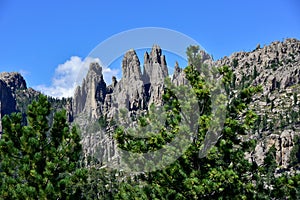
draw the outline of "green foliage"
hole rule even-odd
[[[198,47],[190,47],[187,52],[191,66],[187,67],[184,71],[197,97],[199,110],[193,110],[200,113],[198,120],[198,129],[197,134],[193,139],[193,143],[183,155],[173,163],[165,168],[152,172],[146,172],[124,181],[120,183],[119,189],[114,197],[117,199],[271,199],[297,199],[299,196],[299,175],[291,176],[284,175],[277,177],[274,176],[277,167],[276,160],[276,150],[274,146],[270,148],[265,158],[263,166],[258,166],[254,161],[250,162],[245,159],[245,153],[252,154],[256,145],[256,140],[246,139],[262,125],[263,130],[268,129],[268,117],[266,113],[262,118],[249,109],[248,105],[252,100],[252,96],[258,92],[263,91],[261,86],[252,86],[244,76],[244,82],[234,94],[232,89],[235,89],[235,76],[228,66],[220,67],[218,71],[222,78],[226,93],[230,100],[226,106],[227,110],[225,122],[220,138],[214,146],[208,150],[206,156],[199,157],[199,152],[203,151],[203,142],[209,126],[212,120],[211,116],[211,85],[203,77],[203,73],[202,68],[196,65],[201,65],[201,58],[197,57]],[[128,137],[120,126],[116,133],[118,139],[118,145],[124,148],[126,146],[126,151],[145,152],[151,149],[145,147],[145,143],[135,143],[134,147],[126,144],[130,144],[137,141],[134,137]],[[165,90],[164,101],[174,116],[178,116],[181,105],[176,98],[172,98],[170,91]],[[143,116],[139,124],[141,127],[148,123],[156,123],[155,113],[149,112],[149,115]],[[162,136],[161,133],[175,135],[179,130],[176,122],[173,126],[161,130],[158,135]],[[157,150],[166,142],[170,141],[174,137],[170,137],[169,140],[162,139],[153,141],[152,145],[156,146],[151,150]],[[253,74],[255,77],[259,74]]]
[[[293,93],[293,97],[294,105],[297,105],[298,100],[297,95],[297,93]]]
[[[108,126],[108,122],[106,116],[101,115],[98,121],[101,128],[106,128]]]
[[[236,68],[238,65],[238,60],[237,59],[233,59],[232,66],[234,68]]]
[[[200,47],[198,46],[189,46],[187,49],[186,53],[188,58],[189,65],[200,66],[202,64],[201,61],[202,58],[201,57],[198,53],[199,53]]]
[[[293,166],[298,166],[300,163],[300,138],[299,136],[295,136],[294,141],[294,145],[292,151],[291,149],[290,158],[290,165]]]
[[[53,126],[49,127],[48,117],[51,111],[50,104],[45,96],[41,95],[38,100],[29,105],[27,115],[28,125],[24,126],[21,124],[22,117],[20,113],[14,113],[10,116],[3,117],[3,134],[0,143],[0,177],[2,181],[0,184],[0,199],[48,199],[69,198],[80,195],[81,192],[77,184],[85,179],[85,170],[81,170],[77,168],[81,152],[80,137],[76,127],[74,127],[70,130],[66,120],[66,112],[63,110],[55,114],[54,119]]]
[[[209,126],[212,120],[211,116],[211,85],[202,77],[201,72],[193,59],[197,59],[197,55],[190,53],[192,66],[187,67],[184,71],[187,78],[192,86],[197,98],[199,109],[193,111],[200,113],[198,120],[198,130],[192,144],[184,154],[171,165],[163,169],[152,172],[146,173],[137,177],[138,181],[125,182],[121,184],[121,188],[116,197],[120,199],[145,199],[149,198],[154,199],[215,199],[222,198],[227,199],[231,198],[240,199],[253,198],[255,191],[255,186],[251,180],[251,175],[254,164],[247,161],[244,156],[246,151],[252,151],[255,146],[254,140],[241,141],[238,136],[240,134],[246,134],[248,129],[254,126],[257,118],[256,114],[249,110],[246,113],[247,106],[251,100],[252,95],[261,90],[261,87],[245,87],[235,96],[227,107],[229,111],[226,115],[224,127],[221,134],[222,136],[213,147],[209,149],[206,157],[199,157],[199,152],[203,150],[203,142]],[[224,66],[218,69],[223,78],[223,82],[227,94],[231,95],[232,78],[233,74],[229,67]],[[171,105],[172,115],[177,116],[181,104],[178,105],[177,99],[172,97],[167,89],[164,96],[165,104]],[[124,136],[124,131],[120,127],[117,131],[118,144],[122,147],[129,143],[135,141],[135,139]],[[134,148],[128,144],[125,150],[132,151],[146,151],[150,149],[145,149],[143,143],[139,143]],[[170,127],[163,131],[167,134],[175,134],[178,130],[175,122],[174,127]],[[241,123],[239,120],[241,113],[245,113],[245,124]],[[166,140],[153,143],[159,145],[154,149],[158,149]],[[145,116],[147,120],[155,119],[155,117],[151,117]],[[189,48],[187,52],[192,52],[193,48]],[[198,49],[194,48],[195,52]],[[144,184],[140,185],[141,181]]]
[[[267,173],[272,174],[274,174],[275,170],[277,166],[276,161],[276,149],[274,144],[269,150],[266,155],[264,159],[264,169]]]

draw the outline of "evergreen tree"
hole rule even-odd
[[[263,117],[263,126],[262,130],[265,131],[268,129],[268,123],[267,118],[268,120],[268,116],[266,113]]]
[[[76,127],[70,129],[66,119],[66,112],[63,110],[55,114],[52,127],[49,126],[48,118],[51,111],[51,106],[46,97],[41,95],[38,100],[29,105],[27,115],[28,125],[22,126],[22,117],[20,113],[14,113],[3,118],[3,134],[0,143],[0,176],[1,180],[0,187],[0,199],[68,199],[74,197],[80,197],[81,193],[80,183],[85,179],[85,170],[78,169],[78,163],[81,153],[80,137]]]
[[[294,105],[297,105],[298,100],[297,93],[293,93],[293,97]]]
[[[299,136],[295,136],[294,141],[294,145],[292,151],[291,149],[290,158],[290,165],[293,166],[298,166],[300,163],[300,138]]]
[[[253,79],[254,79],[259,75],[257,71],[256,65],[254,65],[253,75]]]

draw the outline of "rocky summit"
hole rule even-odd
[[[122,79],[118,82],[115,77],[112,77],[112,85],[107,85],[104,81],[101,66],[97,63],[91,63],[86,77],[83,81],[82,85],[77,87],[75,91],[73,108],[75,116],[82,114],[88,115],[92,119],[96,119],[103,115],[111,116],[118,109],[125,108],[131,111],[135,111],[148,109],[148,106],[152,103],[160,104],[162,99],[164,79],[168,76],[168,73],[166,59],[162,52],[161,48],[157,45],[154,45],[150,53],[145,52],[143,70],[142,71],[140,62],[135,50],[131,49],[126,52],[122,61]]]
[[[296,39],[287,39],[281,42],[277,41],[265,46],[258,45],[252,52],[237,52],[215,61],[206,53],[202,51],[198,52],[201,56],[202,62],[209,66],[229,66],[233,71],[236,89],[242,84],[257,85],[262,85],[262,91],[254,96],[251,102],[251,107],[256,112],[260,119],[256,129],[250,137],[257,139],[257,146],[251,154],[245,156],[262,164],[264,156],[271,146],[275,145],[276,151],[276,161],[283,168],[288,168],[290,155],[295,144],[294,138],[300,135],[300,97],[299,93],[300,85],[300,41]],[[69,121],[80,126],[82,134],[82,143],[85,156],[94,155],[102,165],[107,161],[117,158],[116,151],[116,144],[110,133],[112,126],[106,123],[106,119],[113,119],[116,113],[123,109],[129,110],[128,117],[142,112],[148,109],[151,104],[161,105],[164,91],[164,79],[169,76],[166,59],[159,45],[153,45],[151,52],[144,52],[144,62],[142,66],[135,50],[131,49],[126,52],[122,61],[122,77],[118,82],[116,77],[112,77],[112,84],[106,84],[103,78],[102,67],[97,63],[91,63],[87,74],[81,85],[76,88],[73,98],[66,100],[55,100],[50,98],[51,102],[55,104],[57,109],[66,108]],[[18,73],[2,72],[0,76],[0,116],[17,111],[25,112],[25,108],[32,100],[37,98],[39,92],[27,87],[24,78]],[[175,85],[186,84],[186,79],[183,71],[176,62],[171,80]],[[102,124],[98,125],[100,120]]]
[[[120,110],[124,109],[129,110],[128,117],[147,110],[152,103],[158,105],[162,105],[162,97],[164,89],[164,79],[169,75],[165,56],[162,54],[162,50],[158,45],[154,45],[150,53],[145,52],[144,58],[143,71],[140,62],[135,50],[131,49],[126,52],[122,61],[122,78],[118,82],[115,77],[112,77],[112,84],[108,85],[104,82],[101,67],[98,63],[91,63],[86,77],[83,81],[82,85],[77,88],[74,95],[74,99],[73,108],[75,116],[75,123],[79,124],[82,129],[83,139],[83,143],[85,154],[100,154],[101,160],[108,160],[115,156],[114,154],[116,146],[111,136],[106,133],[108,130],[90,128],[96,126],[92,122],[102,117],[106,119],[112,119]],[[182,70],[179,70],[173,81],[181,79]],[[176,67],[179,68],[178,64]]]

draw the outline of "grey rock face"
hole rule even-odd
[[[6,83],[1,80],[0,81],[0,93],[1,111],[2,116],[6,114],[9,114],[15,111],[16,111],[16,102],[13,96],[13,94],[9,87]]]
[[[166,60],[164,55],[162,55],[162,51],[160,47],[157,45],[153,45],[150,55],[146,52],[144,56],[144,69],[143,78],[144,84],[146,88],[149,99],[148,105],[154,104],[159,105],[163,104],[162,103],[162,97],[164,89],[164,81],[167,76],[168,76],[168,72]]]
[[[5,82],[0,79],[0,134],[3,134],[2,133],[2,116],[6,115],[16,111],[16,101],[13,96],[13,94],[8,86]],[[1,135],[0,136],[1,138]]]
[[[150,53],[145,52],[145,60],[142,73],[139,59],[135,51],[132,49],[126,52],[122,61],[122,79],[118,82],[114,76],[112,79],[112,84],[107,87],[103,79],[100,65],[95,63],[91,65],[87,75],[81,86],[77,88],[74,97],[73,109],[75,113],[75,123],[79,124],[82,130],[83,137],[82,142],[85,155],[91,154],[101,156],[100,162],[108,160],[115,156],[116,145],[112,137],[107,134],[107,130],[103,130],[90,128],[90,124],[94,123],[93,127],[97,127],[97,119],[101,116],[112,120],[121,109],[127,109],[130,115],[134,115],[139,112],[147,110],[150,103],[161,104],[164,87],[164,80],[168,75],[167,63],[161,49],[158,45],[154,45]]]
[[[288,112],[298,112],[299,108],[295,105],[293,98],[293,94],[299,96],[300,70],[300,41],[296,39],[287,39],[282,42],[274,42],[267,46],[262,47],[259,45],[251,52],[240,52],[234,53],[230,56],[219,60],[212,64],[219,66],[227,65],[232,67],[236,76],[235,85],[241,85],[244,79],[253,79],[252,85],[263,85],[263,92],[254,96],[251,107],[262,118],[267,115],[267,120],[268,128],[265,130],[260,129],[258,134],[257,132],[252,136],[259,141],[253,154],[254,160],[259,164],[263,163],[264,156],[272,145],[275,145],[276,150],[276,158],[277,164],[284,168],[288,167],[291,149],[294,145],[293,137],[300,134],[299,128],[290,127],[289,122],[285,122],[287,118],[292,118]],[[283,122],[285,123],[284,128],[280,127]],[[284,120],[280,119],[284,115]]]
[[[140,62],[135,51],[132,49],[125,53],[125,55],[122,61],[122,72],[123,76],[121,80],[118,82],[112,95],[113,100],[115,108],[120,109],[125,108],[129,110],[129,111],[134,110],[145,109],[146,103],[146,94],[140,66]]]
[[[67,102],[65,108],[66,109],[67,119],[68,122],[73,122],[74,118],[73,105],[73,100],[71,99],[68,101]]]
[[[284,89],[292,85],[300,83],[300,72],[299,68],[300,64],[300,41],[295,39],[287,39],[283,42],[273,42],[271,45],[265,46],[262,48],[257,48],[251,52],[238,52],[233,54],[229,57],[225,57],[213,63],[217,66],[225,65],[232,66],[235,71],[237,76],[236,83],[237,84],[241,83],[243,76],[252,76],[256,74],[256,76],[254,79],[254,83],[263,85],[264,93],[265,94],[276,89]]]
[[[5,82],[8,88],[13,92],[14,92],[18,89],[27,89],[26,82],[20,73],[12,72],[3,72],[1,73],[0,74],[0,79],[4,82]]]
[[[152,48],[150,55],[149,55],[147,51],[144,56],[144,70],[143,74],[144,76],[144,80],[145,84],[152,83],[150,84],[157,83],[163,83],[165,78],[168,76],[168,72],[166,60],[164,55],[162,55],[162,51],[160,47],[158,45],[154,45]]]
[[[264,140],[259,141],[255,149],[254,154],[254,159],[257,163],[258,165],[262,165],[263,163],[264,156],[273,145],[274,145],[277,151],[276,152],[276,162],[281,166],[287,168],[289,164],[290,153],[294,145],[293,142],[295,134],[293,130],[284,130],[280,135],[276,134],[272,134],[270,135]]]
[[[185,74],[181,68],[179,66],[177,62],[176,61],[174,69],[174,73],[171,80],[174,85],[176,86],[188,84],[188,82],[185,76]]]
[[[82,85],[77,87],[75,91],[74,98],[74,114],[77,115],[82,112],[87,112],[90,114],[90,118],[98,118],[101,114],[102,110],[101,105],[104,102],[106,94],[106,84],[103,79],[102,70],[101,66],[97,63],[91,63],[89,69],[88,73],[86,77],[83,81]]]
[[[14,73],[2,72],[4,73],[0,73],[0,135],[2,132],[2,116],[6,115],[16,111],[16,106],[15,91],[18,89],[26,89],[26,83],[22,76],[18,73],[12,72]]]
[[[74,114],[78,115],[83,112],[95,119],[102,115],[109,116],[113,116],[117,110],[125,108],[131,111],[146,110],[151,103],[160,104],[162,98],[164,87],[164,80],[168,75],[167,63],[161,49],[158,45],[154,45],[150,53],[145,52],[143,71],[142,73],[139,59],[135,51],[131,49],[125,53],[122,62],[122,79],[118,82],[114,76],[112,79],[112,85],[107,86],[103,79],[101,67],[98,63],[92,63],[86,77],[83,81],[82,85],[77,87],[75,91],[73,106]]]

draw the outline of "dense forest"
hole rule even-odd
[[[102,116],[98,121],[100,127],[112,126],[112,134],[119,148],[129,152],[140,153],[157,151],[185,132],[189,136],[190,144],[184,153],[172,163],[164,168],[135,173],[103,167],[93,163],[93,157],[88,163],[83,161],[80,129],[75,125],[69,125],[65,110],[60,110],[51,117],[53,112],[53,105],[57,107],[57,103],[51,104],[48,97],[41,95],[28,106],[26,114],[26,124],[21,113],[15,113],[5,116],[2,120],[3,132],[0,142],[0,199],[7,199],[300,199],[300,175],[297,171],[300,161],[300,138],[295,137],[295,144],[291,153],[290,168],[294,171],[280,171],[276,162],[276,149],[274,145],[269,149],[263,160],[263,164],[257,164],[255,160],[248,159],[245,155],[251,155],[258,141],[251,136],[261,130],[269,130],[277,126],[283,129],[298,122],[299,114],[292,109],[285,115],[292,119],[281,116],[279,123],[268,120],[267,113],[260,113],[252,104],[254,95],[262,91],[263,85],[252,85],[253,79],[258,76],[257,71],[243,78],[240,84],[236,85],[236,76],[232,66],[213,67],[208,70],[207,66],[203,63],[197,46],[190,46],[187,50],[187,54],[189,66],[184,68],[185,76],[191,87],[188,91],[187,86],[173,86],[167,77],[163,97],[163,108],[167,119],[163,123],[156,121],[158,113],[150,109],[142,115],[135,118],[137,126],[136,131],[148,131],[143,127],[152,126],[158,127],[159,131],[155,134],[149,133],[147,138],[137,138],[128,133],[122,125],[111,121]],[[214,97],[211,91],[221,90],[219,97],[227,103],[221,108],[225,118],[220,119],[213,113],[212,102]],[[210,72],[212,77],[221,80],[222,88],[209,82],[206,74]],[[177,94],[189,95],[187,91],[192,92],[196,96],[184,102]],[[211,130],[211,125],[222,120],[222,127],[218,130]],[[171,153],[165,152],[162,158],[167,160]],[[207,138],[213,140],[210,145],[204,144]],[[188,129],[181,124],[184,120],[186,125],[194,125]],[[181,115],[184,108],[189,115]],[[138,161],[143,165],[146,161],[142,158]],[[294,100],[297,105],[297,94]],[[142,166],[149,169],[153,166]]]

